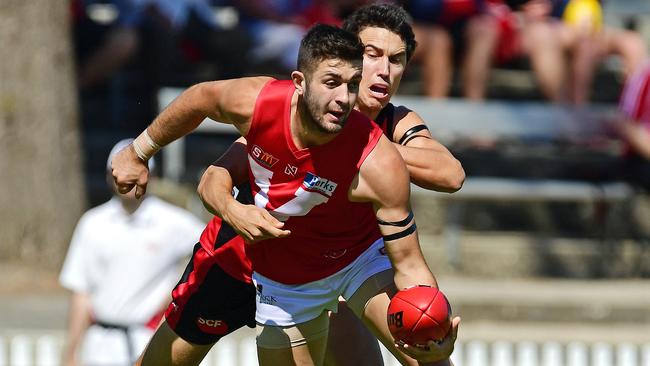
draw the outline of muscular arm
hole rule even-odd
[[[209,212],[220,217],[227,223],[241,236],[250,243],[261,240],[282,237],[290,235],[290,231],[281,229],[285,224],[272,216],[264,209],[248,204],[243,204],[234,199],[231,193],[234,185],[238,185],[246,181],[248,172],[248,167],[246,147],[246,142],[245,138],[240,138],[218,159],[208,168],[201,178],[197,191],[204,205]]]
[[[152,139],[161,147],[191,132],[207,117],[219,122],[234,125],[244,137],[247,134],[256,99],[261,89],[270,78],[264,77],[244,78],[206,82],[197,84],[187,89],[156,117],[152,123],[148,126],[147,130]]]
[[[79,364],[77,361],[77,355],[83,337],[87,329],[91,323],[90,299],[88,295],[84,293],[79,293],[75,292],[72,296],[69,311],[69,315],[67,333],[67,340],[65,349],[63,353],[63,365],[67,366],[71,366]]]
[[[233,204],[235,200],[231,194],[233,187],[246,181],[247,169],[246,140],[242,137],[230,146],[226,152],[208,167],[202,176],[197,189],[197,192],[205,208],[214,215],[222,217],[220,213],[225,211],[229,204]]]
[[[159,146],[163,146],[193,131],[207,117],[220,122],[234,125],[243,136],[247,134],[254,109],[256,99],[261,89],[271,79],[266,77],[254,77],[201,83],[189,88],[180,95],[156,117],[146,130],[152,141]],[[139,158],[133,144],[115,156],[112,163],[112,173],[120,193],[127,193],[136,186],[136,197],[141,197],[145,192],[148,179],[148,171],[146,162]]]
[[[398,143],[410,128],[420,125],[426,125],[419,115],[404,107],[396,107],[395,116],[397,121],[393,137],[394,145],[404,160],[411,178],[412,182],[423,188],[443,192],[453,193],[461,188],[465,178],[465,173],[460,162],[453,156],[449,150],[437,141],[433,139],[429,131],[425,129],[417,132],[410,136],[422,136],[405,140],[404,146]]]
[[[350,191],[350,200],[369,201],[373,203],[378,220],[396,223],[402,221],[409,216],[410,209],[408,205],[410,191],[408,172],[402,159],[392,144],[383,136],[375,148],[362,164],[359,174]],[[420,248],[417,231],[393,240],[387,240],[387,236],[398,233],[415,224],[412,218],[404,226],[379,225],[381,233],[384,237],[386,250],[394,269],[394,281],[397,288],[401,289],[416,285],[427,285],[438,287],[435,277],[429,269]],[[397,346],[404,352],[421,362],[433,362],[437,365],[450,365],[448,358],[452,353],[460,321],[460,317],[453,317],[452,322],[452,329],[441,343],[430,341],[427,348],[416,347],[407,344]],[[385,174],[388,170],[392,174]]]
[[[350,192],[350,199],[354,201],[368,201],[372,202],[378,219],[388,222],[396,222],[401,221],[408,217],[410,212],[409,201],[410,192],[408,172],[400,155],[388,140],[383,135],[375,149],[371,152],[362,165],[357,179]],[[417,231],[404,237],[386,242],[386,249],[395,271],[395,283],[399,289],[415,285],[422,284],[437,286],[436,280],[427,265],[421,251]],[[406,226],[402,227],[386,225],[378,225],[384,237],[400,232],[414,224],[413,218]]]

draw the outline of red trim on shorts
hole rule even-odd
[[[243,238],[239,236],[236,236],[216,250],[215,249],[214,261],[220,266],[222,270],[235,279],[251,284],[252,282],[252,264],[250,260],[246,255],[245,248],[246,245]]]
[[[165,313],[166,320],[172,328],[176,328],[177,325],[183,312],[184,307],[191,297],[191,294],[197,292],[200,286],[198,285],[203,282],[211,267],[211,265],[206,265],[206,262],[213,262],[213,257],[201,246],[194,254],[192,258],[193,267],[192,271],[188,277],[186,282],[180,283],[172,292],[172,297],[173,299]]]
[[[161,310],[152,316],[150,320],[145,323],[145,327],[146,327],[153,330],[157,329],[157,328],[160,323],[160,322],[165,314],[165,310]]]
[[[224,227],[222,220],[215,215],[203,231],[199,241],[203,249],[213,257],[214,262],[218,264],[227,274],[236,279],[246,283],[252,283],[252,265],[245,252],[245,243],[242,237],[238,236],[230,227]]]

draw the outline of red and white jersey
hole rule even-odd
[[[243,238],[240,237],[226,224],[219,217],[215,216],[208,224],[201,235],[200,242],[205,250],[209,253],[214,256],[215,260],[224,271],[234,278],[244,282],[252,283],[252,265],[245,252],[245,244]],[[394,119],[394,111],[395,107],[389,103],[375,119],[375,123],[382,129],[384,134],[390,137],[392,136],[395,122]],[[250,192],[250,185],[247,183],[238,187],[237,201],[247,204],[252,204],[253,202]]]
[[[624,115],[628,118],[638,122],[650,130],[650,62],[649,62],[628,78],[623,90],[619,104],[619,108]]]
[[[291,230],[292,234],[288,237],[269,240],[247,246],[246,250],[255,271],[273,280],[287,284],[305,283],[324,278],[344,268],[381,236],[371,203],[356,203],[348,200],[348,190],[362,163],[378,142],[382,131],[361,113],[352,111],[344,128],[335,138],[326,144],[298,150],[293,141],[290,130],[291,101],[295,88],[291,81],[272,80],[263,88],[258,97],[249,132],[246,137],[249,157],[249,176],[255,205],[266,209],[277,218],[285,222],[284,229]]]

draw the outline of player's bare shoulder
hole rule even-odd
[[[398,151],[386,137],[382,135],[374,149],[368,156],[361,165],[357,179],[350,192],[350,199],[354,201],[362,201],[381,202],[381,206],[387,206],[398,205],[408,200],[409,192],[409,176],[404,161]]]
[[[425,121],[414,111],[405,106],[395,106],[394,117],[394,129],[393,138],[395,142],[399,141],[403,138],[405,133],[410,130],[417,126],[421,125],[426,126]],[[422,130],[424,134],[428,135],[428,131]]]

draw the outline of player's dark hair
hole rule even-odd
[[[357,35],[334,26],[322,24],[317,24],[311,28],[303,38],[301,42],[298,58],[297,66],[299,71],[306,73],[310,72],[319,63],[325,60],[336,59],[351,62],[355,61],[362,62],[364,49],[362,44]]]
[[[348,16],[343,23],[343,28],[348,31],[357,34],[367,27],[375,27],[387,29],[394,33],[399,35],[406,45],[406,56],[408,61],[412,56],[417,44],[410,22],[410,18],[408,14],[402,7],[391,4],[372,4],[361,7]]]

